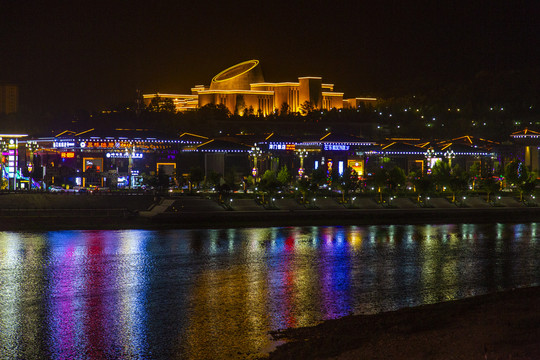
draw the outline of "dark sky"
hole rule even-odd
[[[384,94],[420,81],[437,84],[469,78],[481,70],[498,71],[540,65],[540,1],[507,1],[503,6],[494,1],[294,1],[157,1],[110,0],[106,1],[48,1],[0,0],[0,80],[15,81],[21,85],[21,105],[40,111],[86,109],[91,110],[135,99],[135,91],[186,93],[195,84],[208,84],[214,75],[229,66],[248,59],[260,59],[266,81],[295,81],[298,76],[322,76],[324,82],[335,83],[335,91],[345,91],[345,97]]]

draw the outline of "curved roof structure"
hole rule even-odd
[[[230,67],[220,72],[212,80],[210,86],[210,90],[251,90],[250,84],[255,83],[264,82],[264,79],[261,68],[258,60],[248,60]]]

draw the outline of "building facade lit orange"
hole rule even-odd
[[[219,73],[212,80],[210,86],[198,85],[192,88],[192,95],[172,94],[162,94],[156,93],[143,95],[146,106],[156,96],[165,99],[171,99],[176,106],[176,110],[180,112],[202,107],[209,104],[222,104],[233,114],[243,115],[246,111],[253,112],[253,114],[266,116],[274,112],[280,112],[285,109],[289,112],[301,112],[303,103],[309,102],[313,109],[328,110],[346,108],[354,108],[363,103],[376,101],[376,98],[363,98],[343,99],[343,92],[334,92],[334,84],[324,84],[321,77],[299,77],[297,82],[284,82],[274,83],[265,81],[260,65],[259,60],[249,60],[230,67]]]

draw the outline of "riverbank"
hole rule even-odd
[[[235,200],[232,206],[224,207],[211,199],[194,196],[183,196],[157,199],[149,195],[89,195],[13,194],[0,196],[0,230],[48,230],[71,229],[152,229],[284,226],[378,225],[389,224],[488,223],[498,222],[507,223],[532,222],[540,220],[540,207],[525,206],[521,203],[509,202],[504,206],[492,206],[479,202],[472,202],[466,207],[458,207],[446,201],[433,201],[432,207],[419,207],[411,201],[396,201],[396,207],[383,207],[371,200],[365,199],[354,208],[347,208],[332,198],[318,200],[317,207],[307,208],[297,203],[292,199],[285,199],[281,202],[276,201],[278,206],[268,209],[249,199]]]
[[[272,332],[274,339],[288,341],[270,354],[270,360],[293,359],[496,359],[531,360],[540,358],[540,287],[518,289],[454,301],[403,309],[397,311],[372,315],[348,316],[340,319],[327,321],[317,326]]]

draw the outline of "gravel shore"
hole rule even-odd
[[[514,359],[526,360],[540,359],[540,287],[531,287],[496,293],[460,300],[440,303],[373,315],[348,316],[340,319],[327,321],[317,326],[279,331],[272,334],[273,338],[288,341],[270,354],[270,359]]]

